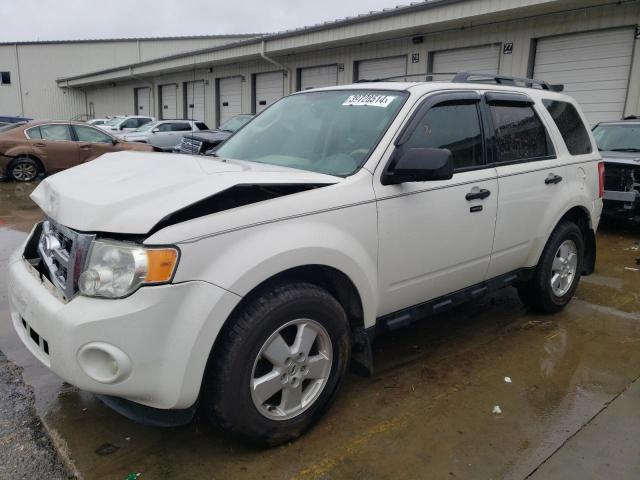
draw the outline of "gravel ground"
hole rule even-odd
[[[32,388],[23,383],[20,368],[8,361],[4,354],[0,351],[0,479],[43,479],[52,480],[76,478],[68,474],[34,410],[34,396]]]

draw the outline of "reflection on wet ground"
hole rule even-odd
[[[377,373],[368,379],[350,375],[335,405],[313,430],[295,443],[270,450],[253,450],[224,436],[201,419],[184,428],[163,429],[140,426],[114,413],[90,395],[61,383],[22,348],[8,325],[4,279],[0,279],[0,348],[14,361],[25,366],[25,381],[34,385],[45,422],[54,431],[85,478],[123,479],[127,474],[141,472],[144,478],[298,478],[365,478],[369,479],[462,478],[526,478],[640,376],[640,273],[637,269],[639,229],[611,224],[598,233],[598,273],[581,283],[577,297],[563,313],[542,317],[526,311],[513,291],[507,290],[377,341],[374,347]],[[17,242],[15,230],[27,231],[40,215],[17,185],[0,183],[0,259],[6,259],[6,247]],[[491,413],[497,404],[503,414]],[[637,447],[629,454],[638,459]]]

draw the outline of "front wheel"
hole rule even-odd
[[[584,253],[584,239],[583,234],[579,227],[572,222],[564,221],[558,225],[550,237],[544,249],[532,279],[518,287],[518,291],[521,301],[541,313],[554,313],[563,309],[573,296],[580,280]]]
[[[247,301],[232,317],[213,353],[204,381],[203,406],[211,421],[226,430],[259,444],[271,446],[296,439],[320,417],[337,392],[345,374],[350,354],[350,340],[349,325],[343,308],[328,292],[311,284],[295,283],[276,287]]]

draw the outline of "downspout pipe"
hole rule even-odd
[[[261,58],[270,63],[276,66],[285,72],[285,76],[287,76],[289,80],[288,79],[289,85],[289,93],[292,91],[291,86],[291,79],[292,77],[290,68],[285,66],[282,64],[267,56],[265,52],[265,42],[263,39],[261,42],[261,47],[260,54]]]
[[[147,84],[150,88],[150,96],[153,114],[154,117],[158,118],[159,116],[156,111],[155,93],[155,86],[154,82],[146,80],[142,78],[138,77],[133,74],[133,68],[132,65],[129,69],[129,76],[130,78],[141,82]],[[139,112],[135,112],[136,114]]]

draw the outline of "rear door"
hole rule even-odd
[[[565,185],[567,176],[565,162],[561,156],[556,154],[556,149],[548,132],[549,128],[543,106],[534,103],[527,95],[519,93],[489,92],[485,94],[489,129],[495,136],[495,163],[499,185],[498,213],[493,251],[488,276],[493,277],[527,266],[534,266],[538,258],[532,258],[533,252],[540,251],[546,242],[550,227],[561,214],[561,210],[567,202]]]
[[[40,138],[32,138],[36,135],[29,130],[31,138],[29,142],[34,151],[35,155],[44,163],[47,172],[52,172],[62,170],[79,164],[79,147],[75,141],[74,143],[70,125],[65,123],[56,123],[54,124],[43,124],[39,126]]]
[[[98,129],[89,126],[72,124],[72,128],[74,133],[74,138],[78,146],[79,154],[79,164],[96,158],[105,153],[114,151],[113,138]]]
[[[167,122],[158,126],[158,133],[152,135],[152,143],[153,145],[163,149],[171,149],[180,143],[183,135],[184,134],[192,131],[190,123],[186,122]]]
[[[485,279],[492,248],[497,207],[498,191],[495,169],[486,164],[486,146],[480,116],[480,95],[474,92],[456,92],[429,96],[419,109],[407,129],[396,142],[394,155],[410,148],[443,148],[451,151],[454,164],[454,178],[442,181],[414,182],[397,185],[381,185],[379,177],[373,182],[378,204],[379,232],[379,274],[381,302],[378,315],[385,315],[441,296],[481,282]]]

